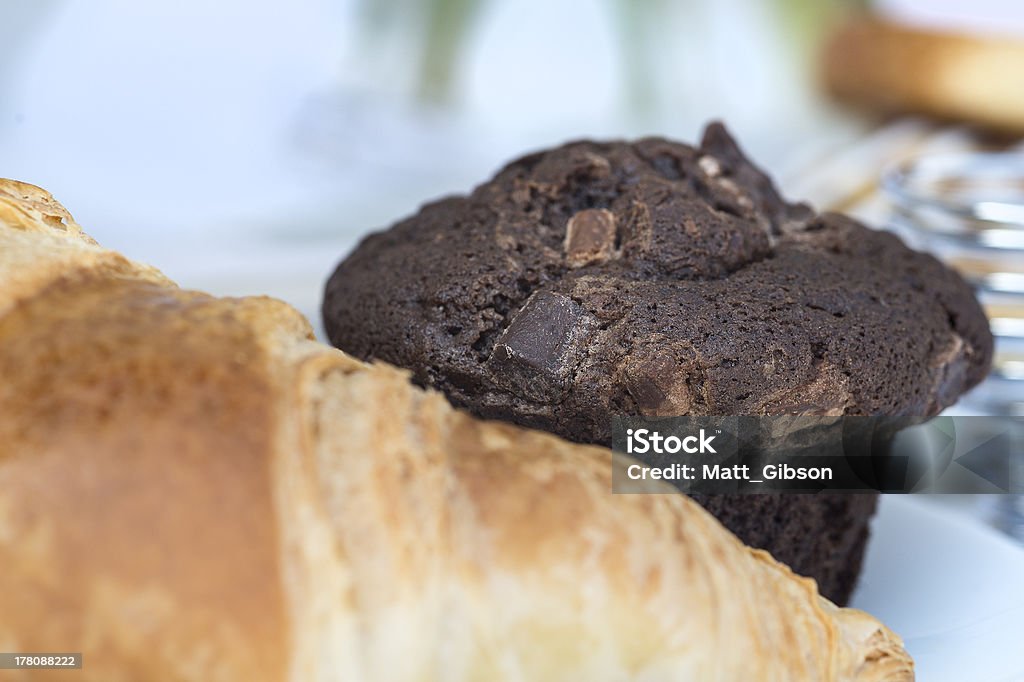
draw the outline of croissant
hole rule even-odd
[[[611,494],[612,471],[625,464],[606,449],[575,445],[543,433],[477,420],[451,408],[440,395],[411,386],[405,373],[386,365],[365,365],[314,341],[310,326],[293,308],[269,298],[219,298],[180,289],[157,271],[96,245],[48,193],[29,184],[0,182],[0,652],[83,652],[80,680],[265,680],[416,681],[509,680],[912,680],[913,666],[898,637],[865,612],[838,608],[818,595],[813,581],[795,575],[764,552],[747,548],[698,506],[679,494]],[[0,679],[67,679],[66,671],[1,670]]]

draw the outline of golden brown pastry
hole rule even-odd
[[[0,651],[82,651],[85,659],[78,680],[339,680],[343,681],[468,680],[911,680],[912,663],[894,634],[864,612],[837,608],[817,595],[813,582],[797,577],[766,554],[746,548],[698,506],[680,495],[611,495],[612,454],[604,449],[574,445],[541,433],[473,419],[450,408],[440,395],[413,388],[398,369],[364,365],[313,341],[307,321],[285,304],[265,298],[221,299],[178,289],[157,272],[96,246],[45,191],[4,180],[0,194]],[[69,672],[7,671],[0,679],[65,679]]]
[[[887,113],[922,113],[945,119],[974,123],[1002,132],[1017,134],[1024,132],[1024,40],[998,36],[978,36],[912,28],[874,18],[857,16],[841,26],[830,39],[825,52],[824,75],[828,90],[843,100]]]

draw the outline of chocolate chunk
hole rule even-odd
[[[715,157],[706,155],[703,155],[698,160],[698,164],[702,171],[710,178],[716,178],[720,176],[722,172],[721,166]]]
[[[549,292],[537,292],[530,297],[498,339],[487,364],[497,383],[517,395],[544,403],[556,402],[567,392],[578,353],[578,339],[584,333],[585,314],[582,308],[566,295]]]
[[[692,350],[682,350],[677,348],[656,345],[643,350],[635,350],[628,359],[624,368],[625,386],[643,416],[658,417],[689,415],[695,398],[689,384],[697,373]]]
[[[814,369],[813,375],[804,383],[781,392],[766,403],[764,410],[767,414],[803,416],[844,416],[854,400],[849,388],[849,378],[829,362],[820,362]]]
[[[616,225],[615,216],[607,209],[586,209],[575,214],[568,220],[565,242],[566,259],[569,265],[574,268],[596,262],[601,263],[611,259],[614,250],[616,235]]]

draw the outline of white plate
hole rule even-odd
[[[980,523],[925,498],[911,496],[883,495],[861,581],[851,605],[874,614],[902,637],[916,664],[917,679],[923,682],[1019,682],[1024,680],[1024,548]]]

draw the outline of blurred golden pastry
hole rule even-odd
[[[828,40],[824,53],[824,79],[827,89],[840,100],[885,113],[920,113],[944,119],[971,123],[1000,132],[1014,134],[1024,133],[1024,38],[962,34],[909,27],[865,15],[857,15],[841,25]]]

